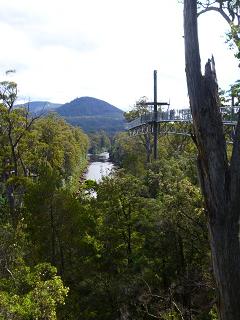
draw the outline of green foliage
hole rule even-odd
[[[79,168],[83,169],[86,164],[86,151],[88,147],[88,138],[80,129],[69,126],[65,121],[53,114],[52,114],[37,121],[33,128],[33,129],[34,149],[30,148],[33,143],[30,139],[28,147],[27,148],[29,153],[28,155],[31,166],[31,171],[38,175],[38,168],[41,168],[42,164],[49,164],[53,169],[58,171],[64,179],[68,179],[70,176],[74,176],[76,173],[80,175]]]
[[[119,171],[115,177],[106,177],[97,189],[97,206],[101,208],[101,213],[104,212],[104,216],[103,221],[99,220],[98,228],[101,228],[100,232],[104,237],[102,240],[105,244],[103,253],[104,259],[111,261],[111,268],[116,270],[116,272],[122,272],[132,264],[134,259],[137,259],[138,251],[142,245],[140,226],[142,222],[146,219],[146,215],[150,206],[152,206],[151,200],[143,197],[147,195],[147,189],[138,179],[133,176],[124,174],[123,172]],[[115,263],[115,258],[118,261]]]
[[[235,56],[239,61],[240,59],[240,25],[235,25],[233,24],[232,23],[230,32],[227,33],[227,37],[226,42],[229,45],[230,49],[236,50]]]
[[[149,106],[148,108],[146,104],[147,100],[147,97],[144,96],[139,99],[130,111],[124,113],[124,116],[127,122],[133,121],[134,120],[142,115],[143,115],[149,112]]]
[[[231,85],[229,92],[230,91],[232,97],[235,98],[236,98],[237,101],[235,103],[236,106],[239,106],[240,102],[240,80],[236,81],[233,85]],[[240,60],[240,57],[239,58]]]
[[[96,132],[98,133],[89,134],[90,142],[90,146],[89,153],[94,154],[98,154],[103,152],[110,151],[111,146],[111,142],[109,136],[105,133],[107,132],[100,130],[102,131]]]
[[[205,218],[200,190],[198,186],[195,161],[195,147],[188,138],[176,136],[166,137],[159,138],[159,161],[145,165],[139,176],[138,185],[145,185],[144,200],[147,204],[144,220],[139,224],[141,233],[138,258],[133,261],[134,269],[133,284],[130,280],[128,283],[135,292],[135,308],[128,302],[124,301],[130,313],[140,319],[143,313],[148,318],[151,314],[166,319],[170,318],[181,319],[194,310],[198,310],[199,317],[192,315],[192,319],[211,319],[210,308],[203,311],[206,300],[210,302],[214,293],[214,286],[211,276],[208,272],[210,263]],[[128,144],[128,154],[123,152],[124,156],[130,159],[137,154],[135,146]],[[136,212],[139,219],[141,211],[144,207],[141,200],[135,198],[135,205],[140,202],[140,208]],[[127,161],[119,163],[128,170]],[[118,230],[117,218],[115,217],[114,225]],[[118,139],[120,146],[125,145],[123,141]],[[202,283],[201,289],[194,284]],[[116,239],[110,237],[112,245]],[[117,208],[117,202],[110,208]],[[114,190],[115,198],[118,193]],[[135,144],[138,140],[134,136]],[[109,198],[113,198],[107,192]],[[112,246],[116,249],[120,246]],[[108,234],[107,229],[104,234]],[[122,256],[117,253],[117,257]],[[189,303],[191,307],[189,312]]]
[[[28,267],[21,265],[11,272],[11,278],[7,279],[2,279],[0,282],[0,319],[47,319],[52,320],[57,319],[56,314],[56,306],[59,304],[63,304],[68,291],[63,285],[61,278],[56,275],[56,269],[50,265],[45,263],[46,264],[39,264],[33,268],[33,271]]]
[[[146,156],[145,155],[144,147],[141,141],[137,138],[130,137],[127,133],[120,133],[115,136],[114,142],[111,155],[114,162],[121,167],[124,167],[126,170],[134,175],[138,176],[142,174],[144,170],[144,165]]]
[[[31,267],[27,266],[24,257],[27,246],[27,242],[24,223],[19,223],[15,230],[10,223],[6,223],[1,220],[0,229],[0,253],[1,257],[0,266],[0,319],[56,319],[56,306],[63,303],[68,291],[64,286],[60,277],[56,275],[56,268],[47,263],[42,263]]]
[[[0,99],[7,108],[10,109],[12,108],[16,100],[17,96],[17,85],[15,82],[3,81],[1,82],[0,83]]]
[[[68,125],[61,119],[53,115],[42,118],[32,118],[26,108],[16,108],[12,106],[16,100],[17,88],[16,83],[2,82],[0,86],[0,98],[3,102],[0,107],[0,215],[0,319],[57,319],[57,307],[63,304],[68,292],[68,288],[64,286],[55,265],[63,275],[62,253],[64,249],[62,242],[68,248],[69,234],[73,233],[71,228],[80,226],[79,218],[73,215],[81,204],[76,200],[76,192],[79,187],[79,177],[85,168],[87,161],[88,137],[78,128],[74,128]],[[69,219],[69,211],[72,215],[69,223],[65,224]],[[59,250],[61,257],[60,264],[58,258]],[[61,232],[60,238],[56,232]]]

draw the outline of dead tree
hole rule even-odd
[[[219,106],[218,88],[216,78],[214,63],[213,59],[208,61],[205,68],[205,75],[202,75],[198,41],[197,20],[197,0],[184,0],[184,27],[186,71],[188,90],[192,115],[193,116],[194,138],[198,151],[198,167],[201,189],[204,197],[208,221],[209,236],[212,255],[212,259],[218,297],[218,311],[220,320],[235,320],[240,319],[240,255],[239,230],[240,204],[240,122],[238,119],[233,145],[232,155],[230,161],[228,161],[222,121]]]

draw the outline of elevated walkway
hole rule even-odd
[[[132,121],[126,124],[126,130],[128,130],[131,135],[135,135],[153,133],[154,131],[154,124],[158,123],[157,124],[158,128],[158,134],[168,134],[185,135],[190,136],[192,131],[192,117],[191,112],[189,108],[185,109],[181,109],[175,110],[174,109],[162,111],[162,110],[157,111],[156,118],[154,112],[147,112],[143,114],[139,117]],[[227,141],[231,142],[235,133],[235,130],[237,122],[238,114],[240,107],[238,106],[225,106],[220,108],[222,116],[224,131]]]

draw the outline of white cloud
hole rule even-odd
[[[66,102],[78,96],[88,95],[103,99],[119,107],[126,109],[144,94],[152,100],[153,92],[153,70],[158,69],[158,93],[160,101],[171,99],[172,106],[181,107],[188,104],[184,67],[184,44],[182,23],[182,5],[175,0],[162,1],[158,0],[67,0],[44,0],[40,1],[24,0],[0,0],[1,9],[0,16],[0,23],[2,44],[0,54],[0,74],[3,78],[5,70],[14,68],[18,71],[14,76],[19,85],[20,95],[32,100],[39,99],[60,102]],[[214,52],[220,86],[227,86],[229,82],[236,80],[238,69],[232,53],[224,42],[224,34],[226,27],[222,19],[211,14],[199,19],[200,39],[203,63]]]

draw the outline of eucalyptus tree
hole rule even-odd
[[[198,151],[198,169],[201,188],[204,197],[208,221],[209,236],[211,248],[213,267],[218,295],[218,311],[220,320],[233,320],[240,319],[240,293],[239,289],[240,283],[240,253],[239,230],[240,208],[240,121],[239,118],[234,137],[232,152],[229,160],[227,154],[226,142],[224,136],[223,127],[219,105],[218,87],[216,79],[215,63],[213,58],[206,63],[205,68],[205,75],[202,74],[198,40],[197,19],[197,0],[184,0],[184,27],[186,72],[188,89],[193,120],[193,138],[196,144]],[[209,1],[205,11],[210,10],[211,5],[219,5],[219,10],[228,10],[229,17],[230,19],[236,16],[239,24],[239,1]]]
[[[1,149],[0,153],[1,169],[1,181],[5,186],[5,193],[8,200],[9,207],[12,218],[16,223],[17,215],[17,208],[21,206],[23,190],[23,179],[20,178],[28,175],[28,171],[24,162],[23,155],[23,148],[21,148],[22,143],[28,134],[34,122],[39,117],[32,117],[27,108],[16,108],[15,103],[17,99],[17,84],[14,82],[4,81],[0,83],[0,143]]]

